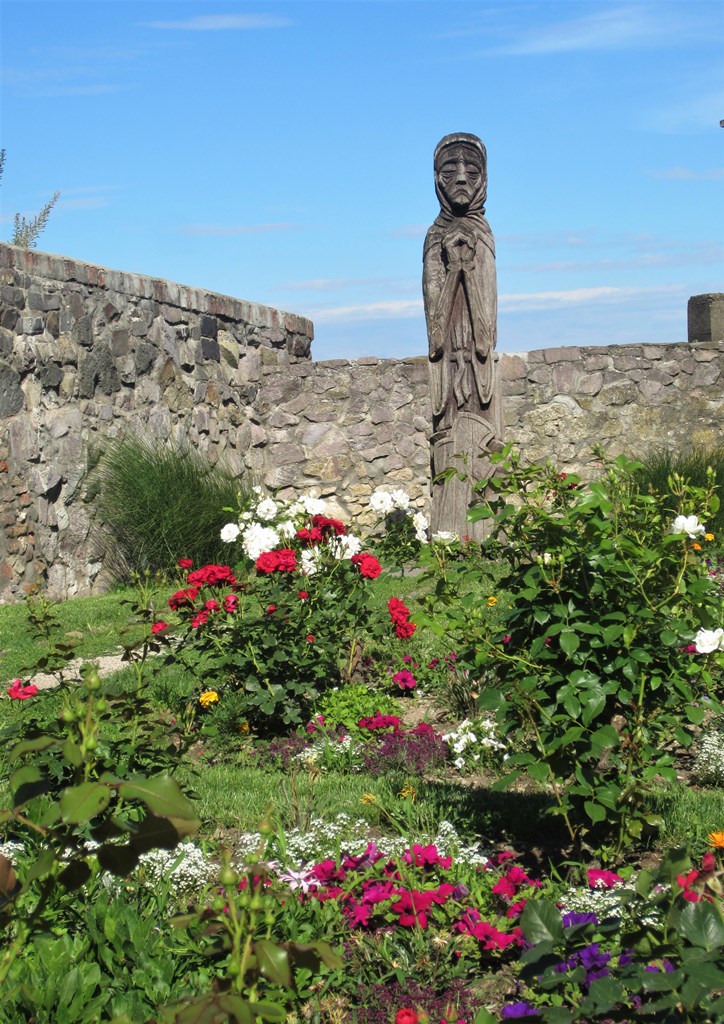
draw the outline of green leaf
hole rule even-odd
[[[561,630],[559,641],[561,649],[569,656],[575,653],[578,649],[580,645],[580,640],[576,633],[568,629]]]
[[[139,851],[131,846],[124,846],[109,844],[100,848],[97,852],[99,864],[106,870],[116,876],[125,877],[137,866],[139,859]]]
[[[474,1019],[473,1024],[498,1024],[498,1018],[494,1016],[487,1010],[483,1008],[484,1009],[479,1010]]]
[[[60,805],[62,817],[66,822],[78,824],[88,822],[108,806],[112,792],[108,786],[95,782],[87,782],[65,789],[62,793],[60,799]]]
[[[525,907],[520,920],[520,924],[527,940],[535,944],[542,942],[548,942],[557,943],[563,940],[564,934],[560,912],[553,904],[545,900],[529,899]]]
[[[28,753],[36,753],[48,749],[57,745],[57,739],[47,736],[42,736],[18,742],[10,751],[9,758],[12,761]]]
[[[91,870],[88,864],[84,861],[72,861],[58,876],[58,881],[69,890],[75,890],[81,888],[87,882],[91,875]]]
[[[259,966],[260,972],[271,981],[286,988],[292,988],[292,977],[289,962],[288,950],[268,940],[261,940],[254,943],[253,947]]]
[[[700,725],[704,719],[705,715],[705,710],[701,706],[689,705],[685,709],[685,714],[688,721],[695,725]]]
[[[194,807],[190,800],[183,794],[175,780],[168,776],[160,776],[150,779],[142,779],[132,782],[121,783],[118,788],[119,794],[125,800],[141,800],[153,814],[158,816],[176,818],[188,820],[196,818]]]
[[[606,809],[602,805],[589,800],[584,801],[584,807],[589,817],[594,824],[605,820],[607,815]]]
[[[273,1022],[273,1024],[283,1024],[288,1018],[286,1010],[277,1004],[265,1001],[251,1003],[250,1007],[255,1016],[263,1020]]]
[[[9,781],[10,788],[13,793],[13,807],[17,809],[30,800],[37,796],[48,792],[51,788],[51,783],[41,772],[39,768],[32,764],[28,764],[13,773]]]
[[[693,944],[709,951],[720,948],[724,945],[724,920],[721,913],[712,903],[703,900],[696,903],[688,903],[681,914],[679,928],[681,934]]]

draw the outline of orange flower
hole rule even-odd
[[[692,546],[693,550],[697,551],[701,551],[702,549],[701,545],[697,543],[693,543]]]
[[[708,838],[711,845],[716,848],[724,849],[724,831],[719,831],[710,833]]]

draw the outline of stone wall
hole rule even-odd
[[[264,370],[309,360],[313,329],[309,320],[267,307],[157,279],[110,270],[66,258],[0,244],[0,593],[4,599],[12,598],[41,578],[52,593],[65,595],[93,587],[102,567],[89,556],[90,506],[84,485],[87,467],[100,439],[127,429],[146,438],[189,443],[214,464],[219,460],[238,473],[250,462],[262,428],[254,421],[252,407]]]
[[[596,464],[591,447],[600,442],[611,455],[640,453],[655,447],[685,448],[693,444],[721,444],[724,415],[724,342],[687,344],[565,347],[520,354],[499,354],[499,365],[504,399],[505,439],[516,442],[532,462],[548,458],[570,471],[590,472]],[[427,508],[430,486],[429,439],[430,412],[426,357],[403,360],[360,359],[298,364],[282,372],[266,370],[254,407],[266,434],[260,452],[266,482],[272,486],[316,486],[323,494],[336,496],[339,508],[347,515],[364,515],[371,492],[381,483],[406,487],[416,505]]]
[[[420,508],[429,502],[429,403],[426,358],[311,362],[312,324],[301,317],[212,293],[3,245],[0,255],[0,600],[14,600],[38,580],[60,597],[103,587],[102,567],[89,546],[92,499],[86,488],[88,464],[101,439],[128,430],[147,438],[189,443],[213,464],[221,460],[235,472],[252,471],[256,479],[285,493],[316,488],[346,517],[364,516],[371,492],[381,484],[404,487]],[[697,442],[720,443],[724,403],[724,341],[700,341],[692,344],[571,347],[500,356],[507,439],[517,441],[531,460],[549,457],[565,468],[585,471],[593,464],[592,445],[599,441],[613,454],[664,445],[678,449]]]

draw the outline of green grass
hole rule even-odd
[[[78,656],[89,659],[117,652],[121,643],[121,633],[129,624],[129,608],[123,603],[132,599],[135,592],[130,588],[123,588],[101,596],[78,598],[52,605],[64,636],[77,647]],[[0,606],[0,679],[8,680],[21,675],[33,665],[43,648],[30,633],[26,604]],[[128,634],[129,638],[142,636],[142,627]],[[167,588],[158,591],[157,600],[162,603]]]

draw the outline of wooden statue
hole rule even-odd
[[[487,475],[490,463],[482,456],[501,447],[503,429],[501,403],[497,378],[497,295],[494,238],[484,214],[487,188],[487,162],[485,146],[478,137],[463,132],[445,136],[437,145],[434,156],[435,188],[442,210],[428,231],[424,244],[423,293],[429,343],[430,384],[433,416],[432,453],[433,478],[451,467],[468,474],[475,481]],[[481,540],[486,536],[485,523],[468,524],[467,513],[472,493],[472,481],[455,478],[433,484],[432,531],[444,530]]]

